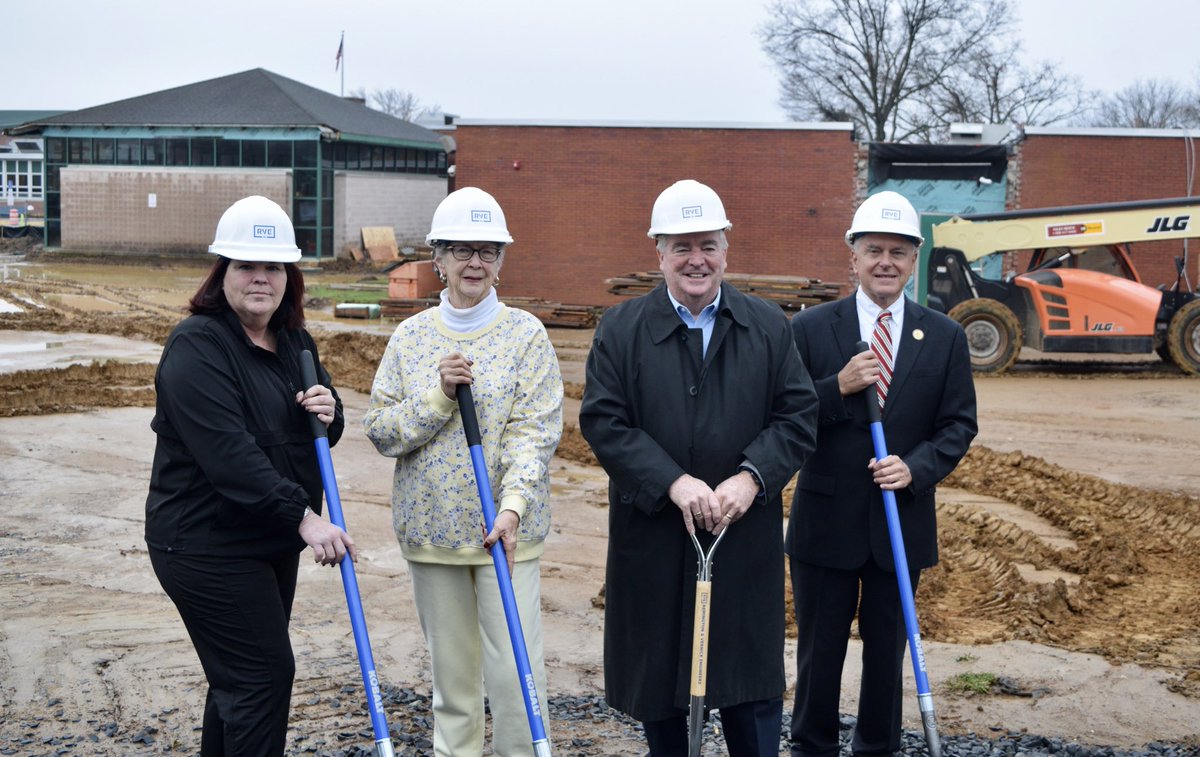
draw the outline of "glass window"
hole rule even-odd
[[[335,253],[333,246],[333,230],[327,227],[320,232],[321,250],[321,255],[333,257]]]
[[[334,170],[326,170],[322,171],[320,180],[321,186],[321,195],[328,198],[333,196],[334,188]]]
[[[214,138],[208,137],[196,138],[191,140],[191,165],[196,166],[211,166],[215,165],[215,145]]]
[[[52,193],[48,193],[46,197],[46,213],[47,217],[52,217],[57,218],[61,216],[60,194],[56,192]]]
[[[60,189],[60,168],[57,166],[51,166],[47,172],[47,190],[54,192],[58,192]]]
[[[69,159],[70,163],[79,163],[88,164],[92,162],[92,140],[89,138],[72,138],[68,140],[69,146]]]
[[[267,142],[268,150],[268,156],[267,165],[270,167],[292,167],[292,157],[291,148],[292,144],[290,141],[275,140]]]
[[[249,167],[262,167],[266,165],[266,145],[265,141],[259,140],[247,140],[242,142],[242,165]]]
[[[325,151],[327,154],[331,155],[332,167],[336,169],[346,169],[346,159],[347,151],[345,143],[339,142],[338,143],[328,146]]]
[[[240,165],[240,149],[241,143],[237,140],[217,139],[216,144],[217,156],[216,161],[218,166],[236,166]]]
[[[405,170],[411,172],[415,171],[417,168],[416,150],[409,148],[405,150]]]
[[[50,163],[62,163],[66,162],[66,140],[62,138],[48,138],[44,141],[46,158]]]
[[[115,159],[115,139],[95,139],[93,144],[94,154],[94,163],[99,164],[113,164]]]
[[[384,163],[383,148],[380,146],[376,146],[372,148],[371,157],[371,170],[384,170]]]
[[[46,223],[46,244],[51,247],[58,247],[61,243],[61,232],[60,223],[56,220],[48,220]]]
[[[295,170],[293,174],[293,188],[295,197],[315,197],[317,194],[317,172],[314,170]]]
[[[309,168],[316,167],[317,161],[318,143],[314,141],[307,142],[293,142],[294,152],[295,167]]]
[[[295,217],[294,222],[296,226],[314,226],[317,222],[317,202],[314,200],[298,200],[293,203]]]
[[[327,227],[332,225],[333,221],[333,215],[334,201],[331,199],[326,199],[321,202],[322,214],[322,225]]]
[[[140,140],[136,139],[118,139],[116,143],[116,163],[120,165],[134,165],[140,163]]]
[[[359,154],[358,145],[352,144],[345,144],[346,157],[345,168],[349,170],[355,170],[359,168]]]
[[[295,231],[295,237],[297,246],[301,251],[302,255],[311,256],[316,256],[316,242],[317,236],[315,230],[311,229],[303,229],[297,228]]]
[[[164,156],[164,140],[159,138],[141,140],[142,157],[141,161],[143,165],[163,165]]]
[[[187,166],[189,163],[189,140],[185,138],[178,139],[166,139],[165,164],[175,166]]]

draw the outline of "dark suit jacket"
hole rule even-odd
[[[816,387],[819,401],[817,446],[802,468],[791,511],[786,541],[788,554],[802,562],[845,570],[859,568],[871,557],[883,570],[894,570],[882,496],[866,465],[874,455],[863,393],[841,397],[836,376],[855,352],[860,336],[854,295],[799,312],[792,321],[796,345]],[[935,565],[938,559],[934,494],[935,486],[956,467],[977,432],[976,401],[965,334],[956,321],[907,299],[897,361],[882,419],[888,452],[904,459],[912,474],[911,486],[895,492],[910,572]]]

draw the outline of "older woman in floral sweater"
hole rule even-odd
[[[436,210],[428,241],[434,249],[434,265],[446,286],[439,305],[404,321],[393,334],[376,375],[363,428],[381,454],[396,458],[393,489],[393,523],[403,554],[409,562],[418,614],[432,661],[435,754],[444,755],[480,754],[483,750],[485,689],[493,717],[495,755],[533,755],[524,706],[489,548],[499,540],[504,543],[530,659],[541,700],[546,701],[541,632],[539,558],[550,526],[549,465],[561,435],[563,388],[556,355],[542,324],[532,315],[499,302],[494,288],[510,236],[497,201],[481,190],[466,187],[449,195]],[[498,507],[494,529],[485,536],[471,459],[454,396],[458,384],[471,385],[479,421],[483,450]]]

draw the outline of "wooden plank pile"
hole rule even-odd
[[[502,297],[501,299],[506,305],[528,311],[537,317],[547,326],[554,327],[586,329],[594,327],[603,308],[593,306],[565,304],[533,298],[517,297]],[[384,318],[402,320],[412,316],[429,307],[436,307],[440,302],[439,298],[386,298],[380,300],[381,313]]]
[[[735,273],[726,272],[723,279],[739,290],[778,304],[786,311],[797,311],[809,306],[839,298],[843,285],[800,276]],[[605,283],[609,285],[608,292],[623,296],[637,296],[648,293],[664,279],[661,271],[644,271],[631,273],[607,279]]]

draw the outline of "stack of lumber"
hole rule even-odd
[[[379,301],[382,318],[402,320],[412,316],[429,307],[435,307],[440,303],[440,298],[384,298]]]
[[[525,310],[532,313],[547,326],[570,328],[590,328],[595,327],[602,309],[594,306],[565,304],[533,298],[507,297],[501,299],[507,305]]]
[[[725,272],[723,279],[741,291],[775,302],[786,311],[797,311],[809,306],[836,299],[840,296],[842,285],[799,276],[734,273]],[[661,270],[631,273],[607,279],[608,293],[626,296],[638,296],[649,292],[664,279]]]
[[[563,304],[534,298],[505,297],[501,299],[506,305],[528,311],[537,317],[545,326],[568,328],[590,328],[595,326],[602,308],[592,306]],[[440,298],[387,298],[379,300],[383,318],[403,320],[429,307],[437,307]]]

